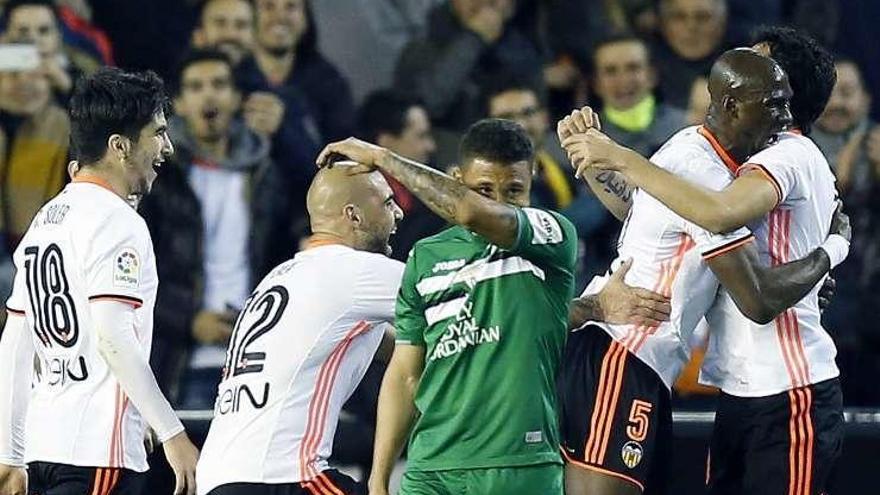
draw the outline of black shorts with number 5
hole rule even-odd
[[[561,415],[560,421],[563,455],[569,464],[630,482],[647,494],[663,494],[667,491],[672,441],[672,424],[670,393],[656,372],[629,352],[600,328],[591,325],[570,335],[558,381]]]

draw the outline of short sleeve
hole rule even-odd
[[[518,255],[543,267],[550,267],[566,271],[573,272],[575,267],[577,251],[577,238],[576,229],[570,221],[558,213],[536,208],[517,208],[518,226],[517,240],[514,245],[509,251]]]
[[[413,248],[405,266],[396,303],[395,319],[396,339],[397,344],[425,345],[425,331],[428,326],[424,311],[424,303],[416,288],[418,280],[418,270],[416,260],[416,252]]]
[[[787,199],[798,194],[802,183],[801,176],[803,165],[799,168],[797,157],[802,155],[802,151],[795,138],[783,137],[779,142],[753,156],[737,172],[738,176],[751,172],[759,173],[772,184],[777,194],[778,203],[782,203]]]
[[[727,233],[719,234],[715,234],[692,223],[683,220],[684,224],[683,230],[692,240],[704,259],[707,260],[733,250],[754,240],[754,236],[747,228],[743,227]]]
[[[356,305],[361,318],[370,321],[381,321],[389,323],[394,323],[396,302],[404,269],[404,263],[376,254],[370,254],[362,267],[357,291],[355,291]]]
[[[133,220],[130,215],[126,215],[119,211],[111,214],[101,225],[91,241],[84,268],[87,296],[89,301],[102,300],[115,300],[128,303],[138,308],[143,304],[144,297],[141,288],[141,278],[145,263],[152,258],[151,240],[145,223],[139,218]]]

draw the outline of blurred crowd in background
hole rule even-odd
[[[599,108],[605,133],[648,157],[678,129],[701,122],[708,104],[707,73],[717,55],[731,47],[747,45],[751,31],[760,24],[787,24],[807,31],[836,54],[838,81],[826,110],[810,135],[829,158],[854,229],[850,258],[834,272],[838,292],[823,321],[837,343],[846,405],[880,407],[880,389],[864,378],[880,376],[880,251],[880,128],[874,123],[880,112],[871,95],[880,95],[880,2],[865,0],[333,0],[0,0],[0,43],[34,44],[41,62],[31,70],[0,70],[0,295],[4,302],[12,277],[11,255],[36,210],[65,185],[70,154],[65,104],[76,80],[103,65],[154,70],[164,78],[174,107],[169,130],[176,150],[140,207],[152,233],[161,283],[157,300],[152,363],[164,391],[180,409],[211,409],[225,349],[238,310],[255,283],[274,265],[294,255],[309,234],[304,204],[317,153],[325,143],[355,135],[442,170],[455,163],[457,138],[474,121],[489,116],[516,120],[526,128],[537,149],[533,204],[562,212],[576,224],[581,240],[579,278],[581,286],[607,266],[614,253],[619,224],[575,178],[555,135],[555,120],[578,106]],[[403,188],[391,182],[405,216],[393,241],[394,257],[403,260],[414,242],[443,228],[444,224]],[[370,437],[381,370],[377,364],[347,406],[354,419],[340,427],[352,431],[336,438]],[[704,405],[713,392],[694,386],[694,365],[676,393],[680,407]]]

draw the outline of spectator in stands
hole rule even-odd
[[[349,86],[339,73],[318,51],[316,29],[306,0],[255,0],[256,14],[256,44],[253,58],[244,60],[239,68],[245,91],[266,90],[274,91],[284,100],[290,114],[288,95],[300,96],[307,112],[314,117],[317,127],[319,144],[351,136],[354,129],[354,107]]]
[[[251,54],[254,42],[254,14],[252,2],[248,0],[207,0],[202,7],[198,25],[193,33],[193,45],[198,48],[214,48],[226,54],[236,66],[246,57]]]
[[[8,61],[0,71],[0,311],[3,315],[0,319],[5,320],[5,301],[11,288],[12,276],[11,255],[21,237],[27,229],[36,211],[50,198],[59,192],[64,185],[68,153],[70,124],[66,112],[52,101],[49,79],[40,67],[41,59],[36,47],[29,45],[24,56],[16,57],[17,65],[10,65]]]
[[[417,99],[391,89],[377,91],[369,95],[360,109],[358,121],[361,136],[404,157],[423,163],[430,163],[436,147],[432,134],[431,124],[425,109]],[[404,213],[404,218],[398,225],[396,234],[390,239],[393,250],[392,257],[405,261],[410,250],[415,242],[424,237],[432,235],[442,229],[445,223],[418,200],[405,188],[392,178],[386,177],[395,194],[395,200]]]
[[[249,0],[209,0],[203,5],[198,25],[193,33],[193,46],[197,48],[208,48],[218,50],[226,54],[235,66],[252,53],[255,32],[253,6]],[[281,125],[285,110],[284,103],[277,95],[267,91],[254,91],[246,96],[242,108],[245,123],[254,131],[271,139],[276,133]]]
[[[163,389],[173,397],[179,396],[176,386],[188,361],[196,368],[182,393],[183,403],[193,407],[210,407],[214,397],[216,381],[235,316],[255,283],[276,263],[289,256],[290,244],[282,238],[291,211],[275,167],[269,157],[269,141],[251,130],[236,116],[240,106],[240,94],[234,83],[231,61],[219,51],[193,51],[181,65],[175,108],[177,115],[169,119],[169,132],[176,148],[176,154],[164,164],[151,194],[143,200],[141,208],[152,234],[162,289],[158,296],[152,362]],[[189,350],[194,340],[197,351],[190,356]]]
[[[616,141],[649,157],[670,137],[685,125],[685,115],[683,111],[657,101],[653,93],[657,83],[657,76],[647,44],[637,37],[623,34],[611,36],[599,42],[593,52],[593,67],[594,89],[603,102],[601,114],[603,132]]]
[[[511,23],[516,7],[514,0],[450,0],[446,3],[438,6],[429,14],[427,38],[413,41],[405,48],[397,65],[395,77],[397,87],[404,91],[413,91],[425,104],[437,132],[439,163],[444,166],[455,162],[459,133],[483,115],[487,89],[498,73],[510,73],[520,77],[534,79],[536,85],[541,83],[543,63],[542,55],[536,43],[528,34]]]
[[[659,7],[661,37],[654,51],[656,65],[659,71],[659,86],[665,102],[681,109],[686,109],[693,80],[700,76],[706,76],[716,58],[725,49],[725,35],[727,31],[727,0],[660,0]]]
[[[73,88],[73,84],[81,75],[93,72],[101,66],[101,61],[83,51],[63,45],[62,31],[57,9],[52,0],[12,0],[6,7],[5,17],[6,23],[4,29],[3,37],[6,42],[23,43],[32,43],[38,48],[42,61],[42,68],[47,75],[52,89],[62,101],[66,101],[67,96]]]
[[[870,184],[873,174],[871,162],[880,163],[880,131],[868,116],[871,103],[871,97],[866,90],[859,67],[851,60],[841,59],[836,62],[837,81],[825,110],[814,127],[811,137],[827,157],[836,174],[838,187],[842,193],[863,193]]]

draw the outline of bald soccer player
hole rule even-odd
[[[724,317],[724,311],[740,311],[753,320],[767,322],[807,295],[832,266],[828,252],[815,246],[797,256],[800,260],[768,268],[762,264],[751,233],[745,227],[718,234],[691,223],[640,189],[632,194],[631,204],[618,197],[621,216],[627,218],[618,247],[621,256],[635,259],[627,284],[655,288],[673,299],[670,322],[657,326],[597,325],[603,331],[582,331],[571,335],[562,372],[563,436],[567,457],[566,486],[568,495],[663,493],[667,486],[671,426],[670,387],[689,357],[689,341],[698,322],[705,317],[713,329]],[[713,190],[720,190],[735,180],[733,165],[764,147],[771,138],[793,120],[788,109],[791,92],[786,75],[774,61],[749,49],[726,51],[714,65],[709,79],[712,101],[705,125],[681,130],[650,159],[667,173]],[[592,174],[585,166],[595,162],[597,150],[611,141],[594,128],[599,122],[590,109],[575,112],[560,124],[562,140],[580,173]],[[732,299],[733,308],[718,305],[719,286]],[[829,211],[823,219],[826,236],[834,211]],[[610,179],[594,176],[589,179],[597,184]]]
[[[365,374],[394,318],[395,303],[404,265],[390,258],[389,237],[403,216],[380,172],[365,173],[353,163],[344,163],[318,172],[308,192],[307,203],[313,235],[307,248],[269,273],[247,299],[231,337],[212,422],[197,471],[199,494],[246,495],[351,494],[362,493],[354,481],[328,466],[340,410]]]

